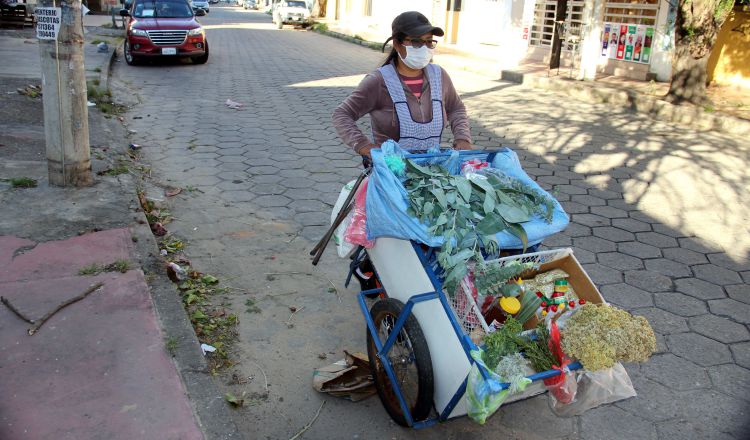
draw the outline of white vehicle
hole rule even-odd
[[[283,0],[275,4],[272,15],[273,21],[277,26],[278,29],[282,29],[284,24],[289,24],[305,26],[311,24],[311,16],[306,3],[304,0]]]
[[[204,10],[207,13],[209,13],[209,4],[208,0],[191,0],[191,6],[194,11],[196,11],[200,9]]]

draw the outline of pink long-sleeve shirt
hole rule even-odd
[[[381,73],[377,70],[365,77],[351,95],[336,108],[333,114],[333,124],[342,140],[358,154],[365,146],[378,146],[389,139],[398,140],[400,136],[400,128],[397,114]],[[445,70],[441,69],[442,77],[443,118],[447,127],[449,125],[454,136],[454,146],[463,142],[471,144],[470,127],[465,107]],[[416,98],[409,88],[404,84],[405,93],[412,118],[417,122],[428,122],[432,115],[432,104],[427,70],[425,68],[423,90],[420,98]],[[356,121],[369,113],[371,119],[371,125],[374,139],[371,139],[358,128]]]

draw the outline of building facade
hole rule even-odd
[[[462,50],[493,54],[504,68],[513,68],[525,63],[546,63],[557,58],[563,67],[572,64],[580,79],[593,79],[598,74],[621,76],[635,79],[668,81],[670,77],[676,13],[676,0],[411,0],[407,2],[395,0],[328,0],[327,19],[335,20],[340,31],[372,41],[384,41],[390,34],[390,23],[394,16],[406,10],[418,10],[446,31],[444,43]]]

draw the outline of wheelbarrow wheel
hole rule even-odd
[[[420,326],[413,313],[406,320],[395,342],[387,356],[398,382],[407,405],[410,410],[413,421],[421,421],[428,417],[433,405],[434,383],[430,353],[427,343]],[[373,335],[367,330],[367,342],[369,362],[378,394],[386,410],[392,419],[401,426],[409,426],[401,408],[394,388],[378,355]],[[404,306],[403,302],[390,298],[376,301],[370,311],[380,342],[385,343],[395,325]]]

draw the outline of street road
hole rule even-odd
[[[307,252],[324,231],[340,187],[358,174],[359,162],[339,140],[331,126],[330,114],[365,74],[378,66],[383,54],[311,32],[274,28],[268,15],[222,5],[201,20],[208,30],[211,53],[208,64],[170,63],[130,67],[121,62],[114,68],[115,79],[128,85],[142,102],[126,115],[157,181],[186,189],[169,203],[176,220],[167,227],[188,242],[187,252],[197,270],[214,274],[234,289],[225,301],[240,318],[237,366],[219,378],[222,388],[239,395],[246,390],[248,406],[236,411],[238,425],[250,438],[289,439],[312,419],[322,400],[328,401],[304,439],[475,439],[484,438],[557,439],[750,438],[748,399],[750,395],[750,271],[748,265],[748,142],[742,139],[654,122],[640,115],[449,70],[470,111],[476,143],[483,146],[511,145],[519,154],[528,173],[557,195],[573,218],[569,229],[544,243],[550,247],[571,246],[608,301],[647,317],[658,334],[659,352],[645,365],[627,367],[640,396],[569,419],[556,418],[548,409],[546,395],[506,406],[482,428],[466,418],[417,432],[394,426],[376,398],[356,403],[317,394],[311,387],[312,370],[342,358],[342,350],[365,351],[365,324],[355,303],[355,289],[342,287],[347,261],[338,259],[332,247],[316,269],[310,265]],[[246,105],[239,111],[225,107],[227,98]],[[245,312],[248,298],[257,304],[261,313]],[[250,379],[246,385],[231,384],[231,374]],[[264,398],[264,373],[270,394]],[[290,305],[299,309],[291,318]]]

